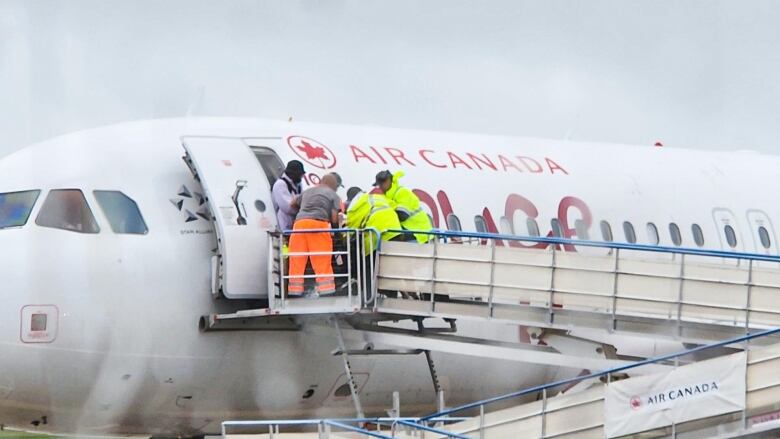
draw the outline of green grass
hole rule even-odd
[[[45,439],[43,438],[50,439],[55,438],[55,436],[50,436],[41,434],[27,433],[9,430],[0,431],[0,438],[7,439],[23,438],[24,439]]]

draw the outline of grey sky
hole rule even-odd
[[[355,1],[73,0],[64,1],[0,0],[0,156],[30,143],[70,131],[127,120],[184,115],[250,116],[364,124],[646,144],[659,139],[669,146],[780,151],[780,1],[516,1]]]

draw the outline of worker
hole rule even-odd
[[[403,236],[399,231],[401,226],[398,216],[392,208],[389,200],[382,194],[365,193],[356,187],[352,187],[347,191],[348,201],[348,206],[346,218],[346,227],[353,229],[363,229],[372,228],[380,232],[380,239],[386,241],[395,240]],[[376,250],[378,243],[375,236],[368,232],[363,235],[364,243],[364,252],[368,254]]]
[[[340,184],[340,177],[336,174],[327,174],[322,177],[321,183],[307,189],[302,193],[299,210],[295,221],[290,239],[289,248],[291,254],[289,258],[289,285],[288,290],[290,296],[301,296],[304,292],[304,275],[309,259],[315,274],[316,282],[316,290],[310,297],[316,297],[320,295],[331,294],[335,292],[335,281],[332,263],[333,244],[331,233],[325,229],[333,227],[338,227],[340,199],[336,192]],[[319,230],[323,231],[306,233],[305,230]],[[301,255],[301,253],[316,253],[309,255]],[[294,233],[302,230],[305,233]]]
[[[287,231],[292,229],[294,220],[299,210],[302,187],[301,182],[305,171],[302,162],[296,160],[292,160],[288,162],[284,172],[280,178],[273,184],[272,191],[272,200],[274,208],[276,212],[278,226],[280,230]]]
[[[376,176],[374,185],[390,201],[392,206],[399,218],[402,228],[406,230],[419,231],[431,231],[433,228],[430,218],[425,210],[421,206],[421,202],[415,193],[410,189],[400,185],[399,179],[404,175],[403,171],[397,171],[394,175],[388,170],[379,172]],[[432,235],[424,233],[419,233],[412,236],[404,235],[409,240],[415,240],[420,243],[426,243],[431,240]]]

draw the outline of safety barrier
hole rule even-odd
[[[741,345],[748,347],[751,340],[767,337],[780,333],[780,327],[645,360],[603,371],[561,380],[460,406],[417,418],[371,418],[249,421],[227,421],[223,423],[222,435],[260,433],[263,428],[269,433],[253,436],[265,438],[306,437],[307,433],[297,432],[290,437],[280,432],[280,426],[301,428],[317,426],[317,433],[308,433],[308,437],[324,439],[347,437],[353,438],[364,437],[397,438],[424,437],[417,433],[426,432],[425,438],[515,438],[519,437],[554,438],[568,437],[587,438],[604,438],[604,393],[614,376],[651,364],[673,360],[710,349]],[[737,437],[771,429],[780,429],[780,425],[766,421],[780,417],[777,411],[780,406],[780,379],[775,372],[780,365],[780,344],[758,349],[752,349],[745,355],[746,369],[745,379],[746,399],[744,409],[719,416],[678,424],[673,422],[643,433],[643,437],[676,437],[695,432],[695,437]],[[555,389],[598,378],[605,382],[578,393],[551,397],[547,394]],[[490,412],[485,411],[487,406],[531,395],[540,395],[540,400]],[[384,425],[391,427],[386,431],[365,429],[364,424]],[[327,426],[336,427],[356,434],[348,437],[333,432]],[[450,417],[463,412],[470,417]],[[478,415],[471,417],[473,411],[478,411]]]
[[[780,326],[780,256],[645,245],[463,232],[424,231],[437,238],[429,245],[393,242],[384,242],[379,258],[378,286],[379,290],[415,293],[379,299],[372,311],[378,312],[435,317],[486,319],[542,327],[585,327],[655,334],[702,341],[710,341],[756,329]]]

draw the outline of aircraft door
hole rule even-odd
[[[763,211],[755,209],[749,209],[746,214],[752,237],[755,253],[770,255],[778,255],[778,247],[773,226],[767,214]],[[759,266],[777,266],[777,264],[766,262],[753,262]]]
[[[199,137],[184,136],[181,140],[187,155],[183,158],[202,186],[215,228],[218,244],[216,266],[212,271],[217,293],[231,299],[254,299],[267,297],[268,231],[276,228],[276,219],[271,198],[271,186],[265,172],[249,146],[241,138]]]
[[[744,252],[745,246],[739,225],[736,217],[731,210],[723,208],[715,208],[713,211],[713,218],[720,243],[720,247],[723,251],[736,252]],[[735,265],[739,262],[736,260],[731,260]]]

